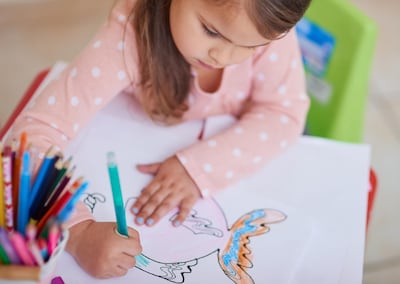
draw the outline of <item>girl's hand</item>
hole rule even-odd
[[[173,156],[161,163],[157,163],[145,165],[138,165],[137,168],[140,172],[155,175],[154,179],[143,189],[141,194],[131,208],[132,213],[136,215],[135,223],[139,225],[145,224],[150,226],[156,223],[172,209],[177,206],[179,210],[177,217],[172,221],[174,226],[179,226],[183,222],[190,212],[195,203],[201,196],[200,191],[178,159],[177,157]]]
[[[126,274],[130,268],[134,267],[136,263],[135,256],[141,253],[142,249],[141,247],[138,232],[131,228],[128,228],[129,237],[127,238],[119,235],[115,232],[116,224],[112,222],[97,222],[91,220],[84,221],[73,226],[69,229],[70,235],[66,249],[75,259],[82,268],[91,275],[97,278],[108,278],[122,276]]]

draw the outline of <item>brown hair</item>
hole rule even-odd
[[[186,101],[190,85],[190,67],[176,47],[171,34],[169,20],[169,11],[172,0],[137,0],[134,10],[133,25],[135,30],[139,61],[139,73],[141,77],[140,85],[143,92],[140,96],[142,106],[152,119],[161,122],[165,122],[181,118],[183,114],[188,108]],[[311,0],[244,0],[244,7],[260,34],[267,39],[275,39],[290,30],[301,18],[305,12]],[[209,2],[220,5],[232,5],[234,0],[209,0]],[[240,4],[242,0],[237,0],[236,4]]]

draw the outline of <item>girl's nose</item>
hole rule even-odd
[[[222,46],[210,48],[208,54],[214,65],[221,67],[228,65],[232,56],[232,52],[233,52],[232,48],[226,45]]]

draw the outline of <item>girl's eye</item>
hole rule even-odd
[[[219,35],[217,32],[216,32],[209,29],[206,25],[202,24],[203,30],[207,36],[215,38],[220,36]]]

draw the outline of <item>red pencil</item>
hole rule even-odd
[[[76,180],[65,192],[50,208],[44,215],[40,220],[37,225],[37,229],[39,234],[41,233],[45,226],[48,220],[52,217],[53,217],[57,216],[64,207],[66,205],[73,195],[73,194],[79,187],[83,181],[82,177]]]

